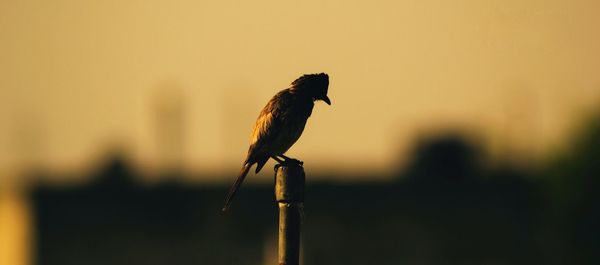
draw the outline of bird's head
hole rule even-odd
[[[329,82],[329,76],[325,73],[320,73],[318,74],[308,74],[304,75],[292,82],[292,88],[296,90],[308,93],[314,100],[321,100],[331,106],[331,102],[327,95]]]

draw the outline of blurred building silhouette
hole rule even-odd
[[[174,177],[167,175],[174,174],[181,174],[179,171],[182,167],[183,156],[186,137],[185,132],[186,130],[185,125],[186,107],[182,88],[177,84],[167,83],[160,86],[154,95],[152,108],[154,112],[154,129],[157,148],[157,152],[159,156],[157,160],[161,162],[160,171],[166,172],[165,177]]]

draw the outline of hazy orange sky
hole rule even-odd
[[[520,1],[514,0],[472,1],[340,1],[78,1],[72,0],[38,1],[0,1],[0,173],[33,163],[58,170],[73,170],[89,164],[114,145],[123,145],[140,166],[159,165],[165,145],[180,145],[184,167],[192,171],[234,170],[244,158],[252,125],[260,110],[271,96],[303,73],[326,72],[330,74],[332,106],[317,104],[302,138],[288,153],[305,161],[310,167],[352,172],[361,168],[386,173],[401,152],[407,152],[414,137],[431,128],[456,127],[474,129],[492,153],[513,150],[538,155],[555,147],[578,116],[600,101],[600,29],[600,1]],[[162,135],[181,135],[180,139],[165,144],[157,140]],[[180,117],[181,123],[174,122],[174,132],[164,128],[170,117]],[[167,115],[161,124],[158,113]]]

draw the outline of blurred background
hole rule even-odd
[[[218,215],[227,187],[232,183],[247,152],[250,132],[258,113],[270,97],[304,73],[328,72],[332,106],[317,103],[302,138],[287,154],[304,161],[307,174],[306,217],[304,222],[303,261],[311,264],[600,264],[600,197],[597,192],[600,163],[600,2],[587,0],[395,1],[120,1],[0,1],[0,264],[276,264],[277,214],[272,191],[272,161],[258,176],[250,174],[228,217]]]

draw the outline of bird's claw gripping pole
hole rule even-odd
[[[278,169],[283,166],[296,166],[303,167],[303,164],[304,162],[293,158],[285,157],[284,156],[285,160],[277,160],[278,162],[279,163],[275,165],[274,170],[276,174],[278,170]]]
[[[300,235],[300,227],[304,197],[305,175],[301,161],[295,160],[286,160],[285,163],[275,165],[275,195],[279,210],[279,228],[278,259],[279,265],[299,265]]]

